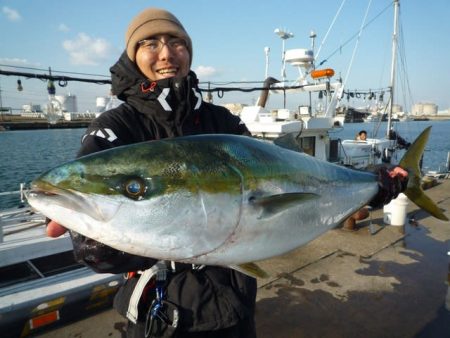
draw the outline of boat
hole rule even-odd
[[[365,122],[375,122],[387,121],[386,132],[384,136],[380,138],[375,137],[379,128],[375,128],[371,138],[364,141],[346,139],[342,141],[342,147],[339,148],[339,158],[341,163],[345,165],[361,169],[374,165],[385,163],[390,163],[395,164],[397,157],[395,154],[397,151],[408,147],[409,143],[399,135],[393,128],[392,122],[400,120],[399,116],[404,116],[404,114],[394,114],[394,103],[397,49],[399,8],[399,0],[394,0],[393,4],[394,8],[394,25],[392,43],[392,53],[391,68],[390,87],[389,85],[390,96],[386,106],[372,114]]]
[[[45,235],[45,217],[35,212],[24,203],[20,203],[20,207],[7,209],[0,212],[0,329],[3,337],[17,337],[34,336],[45,331],[94,314],[111,307],[114,295],[124,280],[122,275],[106,274],[99,274],[75,261],[73,255],[73,248],[69,234],[56,238],[51,238]]]
[[[294,35],[278,29],[274,31],[283,39],[282,81],[267,76],[259,98],[255,105],[243,107],[239,115],[254,137],[262,138],[269,141],[273,141],[285,135],[290,135],[292,148],[323,160],[332,162],[337,161],[337,140],[330,140],[329,134],[331,130],[340,129],[344,124],[344,117],[336,115],[336,109],[339,99],[342,94],[342,84],[340,80],[331,81],[335,71],[331,68],[315,69],[315,61],[313,48],[300,48],[284,50],[284,40]],[[301,95],[303,99],[295,111],[286,108],[286,95]],[[266,107],[269,96],[284,95],[284,106],[270,109]],[[300,75],[295,81],[290,82],[286,80],[285,75],[286,64],[296,68]],[[314,45],[315,33],[310,36],[312,45]]]
[[[344,116],[344,122],[347,123],[355,123],[366,122],[366,119],[372,118],[372,115],[365,109],[361,109],[350,107],[343,107],[342,109]]]
[[[361,95],[367,96],[371,100],[375,99],[375,93],[370,90],[364,93],[345,92],[343,80],[339,79],[332,81],[335,71],[331,68],[317,69],[314,48],[316,35],[313,31],[310,36],[311,42],[311,48],[285,49],[285,41],[295,35],[277,28],[275,32],[282,40],[282,59],[281,80],[268,76],[266,63],[266,78],[258,101],[253,105],[243,107],[240,116],[243,121],[254,136],[273,141],[284,135],[291,134],[291,141],[298,143],[293,148],[323,160],[359,169],[364,169],[370,166],[383,163],[395,163],[397,151],[406,147],[410,144],[393,130],[392,122],[397,119],[393,116],[394,88],[399,0],[394,0],[394,31],[392,45],[392,56],[390,96],[388,103],[384,105],[384,90],[380,92],[375,107],[360,109],[343,106],[341,101],[344,95],[357,97]],[[375,122],[387,121],[387,130],[385,136],[380,138],[375,137],[376,133],[365,141],[332,139],[334,132],[344,128],[344,123],[361,122],[369,118]],[[283,107],[266,108],[270,96],[283,94]],[[286,65],[295,67],[299,74],[297,79],[293,81],[286,81]],[[303,100],[296,96],[297,110],[286,109],[286,99],[295,95],[304,94]]]

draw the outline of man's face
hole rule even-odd
[[[190,57],[185,40],[165,34],[153,36],[139,42],[136,54],[136,63],[141,72],[150,80],[155,81],[167,78],[176,77],[184,77],[189,73],[190,65]]]

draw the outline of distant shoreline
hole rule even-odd
[[[41,121],[32,120],[28,121],[13,121],[15,122],[7,121],[0,121],[0,131],[15,130],[25,130],[48,129],[55,129],[78,128],[86,128],[90,124],[91,120],[86,120],[64,121],[59,121],[55,123],[49,123],[47,120]]]
[[[450,120],[450,115],[421,115],[419,116],[410,116],[411,119],[415,121],[427,120],[434,121],[443,121]]]
[[[63,120],[58,121],[55,123],[50,123],[45,119],[30,118],[14,119],[5,118],[0,117],[0,131],[11,130],[25,130],[48,129],[55,129],[78,128],[87,128],[92,120],[93,119],[85,119],[81,120],[79,119],[71,121]],[[410,116],[411,121],[445,121],[450,120],[450,115],[444,115],[434,116],[423,115],[419,116]]]

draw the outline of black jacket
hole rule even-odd
[[[251,135],[239,117],[232,115],[227,109],[202,101],[197,85],[197,79],[193,71],[184,79],[169,79],[153,82],[146,80],[124,53],[116,64],[111,68],[113,87],[113,93],[125,102],[118,107],[103,113],[91,123],[83,137],[79,156],[122,145],[163,138],[197,134],[220,133]],[[167,299],[182,308],[180,325],[184,331],[202,331],[217,330],[236,326],[239,322],[246,321],[246,335],[254,335],[253,317],[256,293],[256,280],[230,269],[218,267],[208,267],[199,271],[185,269],[172,277],[167,288]],[[99,272],[117,273],[147,269],[155,263],[154,259],[132,255],[119,251],[72,232],[75,256],[80,261]],[[135,281],[129,280],[116,297],[116,306],[121,313],[125,313]],[[141,305],[146,308],[152,300],[152,296]]]

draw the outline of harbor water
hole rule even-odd
[[[0,193],[20,190],[20,183],[28,183],[39,174],[59,164],[75,158],[77,152],[79,148],[84,129],[48,129],[44,130],[5,131],[0,132]],[[0,196],[0,210],[7,207],[17,207],[20,203],[20,194],[18,194]]]
[[[45,130],[9,131],[0,132],[0,193],[19,190],[19,184],[29,182],[39,174],[57,165],[74,158],[80,145],[80,141],[84,131],[83,129],[49,129]],[[423,160],[423,167],[424,171],[444,169],[447,155],[450,150],[450,121],[412,121],[396,123],[395,127],[398,134],[409,141],[413,141],[423,129],[430,125],[433,127]],[[373,130],[378,125],[375,123],[349,123],[343,128],[330,133],[331,139],[353,139],[358,132],[363,129],[368,132],[368,136],[372,137]],[[15,207],[21,202],[18,194],[11,195],[0,195],[0,209],[8,207]],[[382,123],[379,127],[378,137],[382,136],[386,129],[386,123]]]

